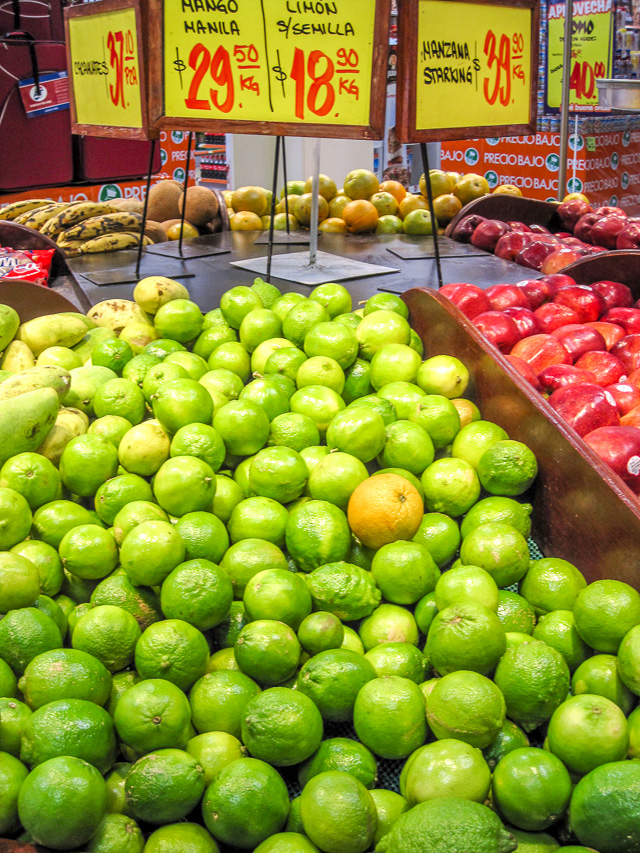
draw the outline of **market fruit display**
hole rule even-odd
[[[1,373],[0,575],[0,835],[58,850],[137,852],[376,853],[504,853],[578,845],[603,853],[634,853],[640,833],[640,748],[636,698],[640,693],[640,594],[628,584],[613,580],[587,581],[571,562],[532,554],[530,493],[538,471],[534,454],[464,398],[470,373],[456,357],[424,354],[401,299],[380,293],[354,312],[349,291],[337,284],[320,285],[306,296],[281,291],[262,280],[226,291],[218,308],[203,315],[180,283],[157,276],[137,284],[133,300],[105,300],[84,314],[60,314],[22,324],[9,306],[0,309]]]
[[[605,280],[580,286],[568,275],[559,273],[510,285],[498,284],[484,290],[467,283],[445,285],[440,292],[458,306],[490,343],[498,348],[534,388],[545,396],[554,409],[614,471],[634,493],[640,494],[640,300],[634,302],[630,288],[619,282]]]

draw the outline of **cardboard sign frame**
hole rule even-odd
[[[64,18],[67,65],[69,70],[70,102],[72,133],[80,135],[135,140],[149,140],[158,137],[159,132],[149,126],[149,116],[147,90],[147,54],[143,28],[145,24],[141,10],[141,0],[97,0],[97,2],[85,3],[64,8]],[[132,127],[78,123],[73,82],[71,46],[69,28],[70,19],[92,17],[96,15],[133,8],[135,14],[140,84],[142,127]]]
[[[214,118],[166,116],[164,105],[164,0],[146,0],[145,5],[149,34],[149,89],[150,121],[154,128],[179,128],[194,131],[311,137],[366,139],[382,139],[384,134],[386,99],[386,81],[391,0],[372,0],[375,4],[375,25],[373,37],[373,47],[369,120],[368,125],[352,125],[297,122],[238,120],[227,117]]]
[[[397,0],[401,5],[399,11],[398,38],[397,124],[398,138],[402,143],[411,143],[469,139],[473,138],[526,135],[536,133],[540,18],[540,0],[438,0],[444,9],[448,2],[460,2],[483,6],[529,9],[531,13],[531,58],[530,77],[529,122],[524,124],[472,126],[430,129],[416,127],[416,108],[417,85],[416,74],[418,55],[419,0]]]

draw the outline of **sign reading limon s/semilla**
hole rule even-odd
[[[65,21],[68,65],[71,87],[72,131],[79,134],[134,139],[147,139],[147,106],[145,102],[144,64],[139,0],[100,0],[65,8]]]
[[[158,126],[179,126],[191,129],[298,135],[379,138],[383,135],[386,88],[384,84],[387,59],[390,0],[221,0],[151,0],[151,44],[163,46],[151,58],[153,112]]]
[[[459,139],[482,136],[516,135],[533,131],[536,119],[539,19],[539,0],[490,0],[403,0],[399,25],[398,119],[399,137],[404,142]]]

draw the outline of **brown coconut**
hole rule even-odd
[[[145,226],[145,235],[151,239],[155,243],[165,242],[167,239],[166,233],[161,223],[155,222],[148,219]]]
[[[149,193],[149,199],[147,215],[150,220],[158,222],[162,222],[180,217],[180,212],[178,201],[182,193],[182,188],[178,182],[171,180],[163,180],[152,186]]]
[[[186,194],[186,212],[185,216],[187,220],[197,226],[204,225],[212,220],[218,212],[219,206],[218,201],[214,193],[209,188],[198,186],[188,187]],[[182,195],[178,202],[180,213],[182,213],[184,195]]]

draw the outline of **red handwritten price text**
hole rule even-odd
[[[575,91],[576,97],[579,100],[584,99],[588,100],[594,97],[596,84],[596,79],[606,77],[606,67],[604,63],[600,62],[596,62],[593,66],[589,63],[585,61],[579,61],[574,63],[570,78],[570,88]]]
[[[135,43],[131,29],[126,32],[120,31],[109,31],[107,38],[107,47],[109,51],[109,58],[110,66],[115,70],[115,84],[110,82],[109,91],[111,100],[115,106],[119,105],[126,109],[124,89],[125,81],[127,85],[132,86],[138,85],[138,81],[135,64],[130,64],[135,62]]]
[[[489,105],[493,105],[499,100],[500,104],[505,107],[512,103],[512,81],[517,80],[526,86],[526,76],[522,63],[524,52],[524,36],[520,33],[516,33],[511,37],[505,33],[501,35],[499,41],[493,30],[489,30],[486,35],[484,43],[484,52],[487,58],[487,65],[494,78],[485,77],[483,84],[483,93],[485,100]]]

